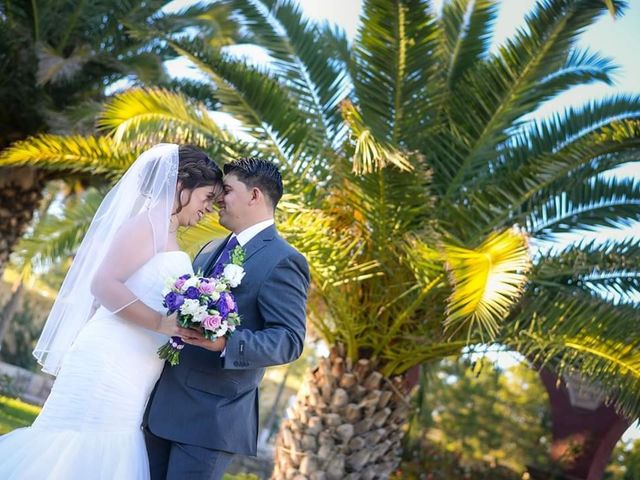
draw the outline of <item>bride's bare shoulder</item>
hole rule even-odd
[[[153,241],[154,231],[153,226],[146,215],[140,214],[124,221],[118,230],[114,239],[114,244],[118,246],[123,246],[130,245],[138,249],[147,250],[143,247],[148,246],[153,251],[154,239]]]
[[[141,213],[124,221],[121,226],[119,232],[124,232],[129,234],[150,235],[153,233],[153,230],[151,222],[147,215]]]

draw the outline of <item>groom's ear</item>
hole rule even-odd
[[[260,189],[256,187],[251,188],[250,199],[250,205],[254,205],[264,200],[264,196]]]

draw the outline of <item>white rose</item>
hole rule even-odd
[[[188,279],[185,282],[182,288],[183,291],[185,291],[190,287],[197,287],[199,284],[199,277],[195,276],[193,276]]]
[[[226,322],[223,322],[218,329],[218,331],[214,334],[218,337],[221,337],[225,335],[228,329]]]
[[[223,282],[216,282],[215,288],[216,292],[221,292],[225,291],[227,287],[225,283]]]
[[[182,314],[187,315],[192,315],[195,321],[201,309],[201,306],[198,300],[192,299],[185,299],[184,303],[180,306],[180,310]]]
[[[219,292],[214,290],[210,295],[211,298],[213,302],[217,302],[218,301],[220,297],[220,293]]]
[[[233,264],[227,264],[224,269],[224,276],[227,281],[232,288],[237,287],[241,282],[245,274],[244,270],[241,266]]]
[[[195,322],[202,322],[203,318],[208,315],[207,306],[205,305],[201,305],[196,312],[196,313],[193,318],[194,323]]]

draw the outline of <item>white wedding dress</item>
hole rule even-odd
[[[65,358],[50,395],[41,412],[31,427],[16,430],[0,438],[0,480],[27,480],[136,480],[149,478],[148,461],[141,424],[146,403],[165,362],[157,356],[157,349],[167,341],[167,337],[135,325],[100,307],[84,327]],[[193,272],[189,255],[181,251],[168,251],[156,254],[126,281],[126,285],[142,301],[156,311],[164,312],[161,293],[167,279]]]

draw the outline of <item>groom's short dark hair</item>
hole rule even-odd
[[[283,194],[283,185],[281,175],[276,165],[269,161],[256,157],[246,157],[235,160],[224,165],[223,170],[225,175],[233,174],[243,183],[249,188],[259,188],[270,201],[275,211],[276,207]]]

